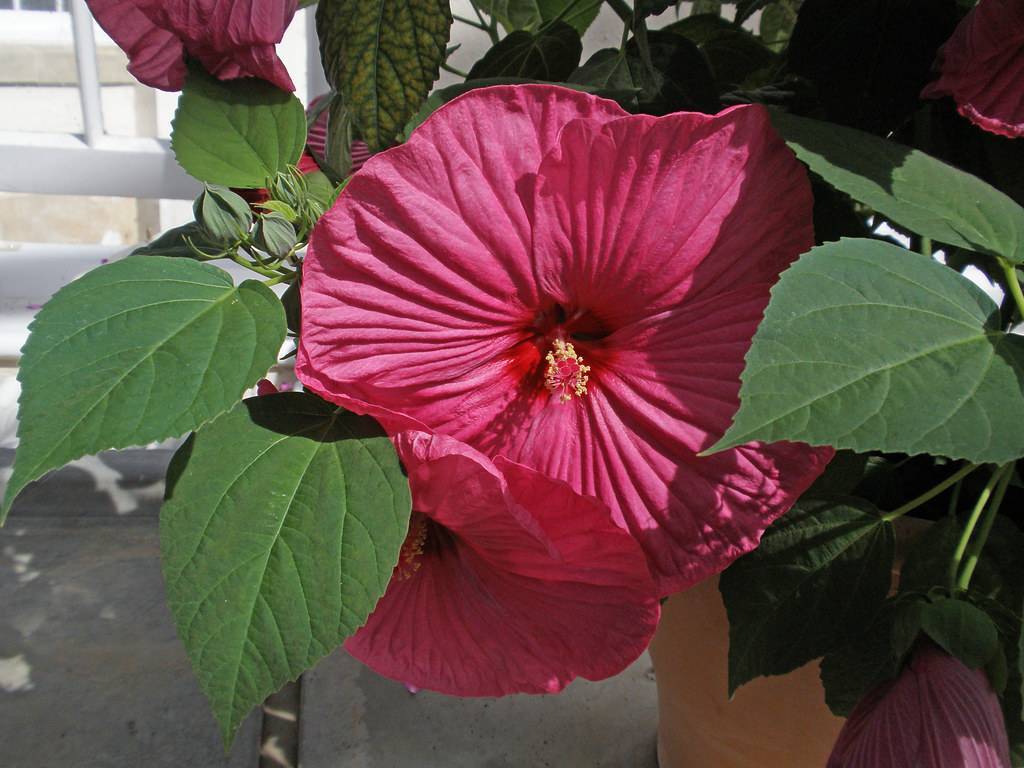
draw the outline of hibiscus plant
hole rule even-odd
[[[331,91],[304,109],[274,48],[297,9],[296,0],[88,0],[96,19],[129,56],[131,72],[146,85],[181,92],[171,138],[177,162],[204,185],[191,222],[65,286],[39,311],[22,354],[18,449],[0,520],[28,483],[84,454],[188,435],[171,464],[160,525],[164,580],[179,633],[228,744],[246,712],[341,644],[372,668],[407,684],[462,696],[559,691],[574,678],[613,676],[642,654],[659,620],[660,600],[717,574],[730,623],[728,689],[820,659],[825,701],[847,721],[830,766],[1024,766],[1021,481],[1015,464],[1024,453],[1024,295],[1024,2],[1011,0],[740,0],[736,3],[603,0],[622,21],[621,43],[582,60],[582,37],[603,6],[601,0],[472,1],[472,17],[454,16],[446,0],[320,0],[315,17]],[[453,22],[490,36],[492,47],[464,73],[448,63]],[[273,365],[292,358],[303,391],[251,390]],[[240,283],[212,262],[229,260],[255,273]],[[433,90],[441,67],[459,76],[457,84]]]

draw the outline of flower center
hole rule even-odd
[[[428,518],[421,513],[413,512],[406,537],[401,548],[399,559],[393,574],[393,578],[400,581],[408,580],[420,569],[428,532]]]
[[[576,353],[573,344],[559,339],[553,341],[553,349],[546,354],[547,367],[544,379],[546,388],[564,404],[570,401],[574,395],[581,398],[587,394],[590,366],[583,365],[583,358]]]

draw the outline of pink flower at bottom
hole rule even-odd
[[[419,432],[404,432],[395,441],[412,487],[414,512],[400,559],[388,588],[364,626],[344,644],[348,651],[373,669],[408,686],[467,696],[494,696],[517,692],[546,693],[557,692],[577,676],[598,680],[616,674],[644,652],[661,612],[642,551],[628,534],[615,526],[605,505],[575,493],[566,485],[506,460],[493,461],[453,439]]]
[[[185,55],[196,58],[209,73],[220,79],[255,77],[267,80],[283,90],[294,91],[294,86],[275,49],[296,10],[297,0],[87,0],[87,4],[99,24],[129,57],[128,71],[141,82],[152,87],[169,91],[182,90],[186,74]]]
[[[813,244],[810,187],[803,169],[773,130],[762,106],[740,106],[718,114],[627,115],[613,102],[552,85],[520,85],[475,89],[436,110],[403,145],[371,157],[314,230],[304,264],[302,334],[296,369],[306,387],[350,409],[375,415],[391,433],[406,428],[398,413],[469,444],[491,457],[505,456],[608,503],[617,523],[631,532],[644,548],[662,594],[671,594],[721,570],[757,545],[763,532],[820,474],[833,452],[797,444],[752,444],[706,457],[698,456],[724,433],[736,410],[744,357],[779,273]]]
[[[826,768],[1007,768],[1011,765],[1006,730],[998,699],[982,670],[971,670],[958,660],[929,643],[920,646],[899,678],[880,686],[859,702],[841,731]]]
[[[326,153],[326,147],[329,117],[329,111],[323,110],[309,128],[307,139],[307,145],[314,155],[323,158]],[[356,139],[351,142],[350,151],[351,164],[349,170],[349,174],[357,172],[372,154],[366,142],[360,139]],[[307,114],[316,107],[325,96],[321,95],[312,100],[307,109]]]
[[[949,40],[940,50],[937,60],[940,78],[922,91],[923,98],[935,98],[948,95],[954,97],[960,113],[985,130],[1008,137],[1024,137],[1024,2],[1020,0],[981,0],[960,23]]]

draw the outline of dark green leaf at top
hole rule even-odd
[[[517,30],[535,30],[541,21],[541,13],[538,0],[471,0],[477,7],[489,16],[496,18],[503,28],[510,33]]]
[[[759,10],[775,0],[738,0],[736,4],[735,19],[735,23],[741,24],[758,10]]]
[[[0,524],[18,492],[29,482],[74,459],[108,449],[140,445],[184,434],[227,410],[274,364],[285,335],[285,319],[281,304],[271,290],[255,280],[235,286],[226,272],[198,261],[150,256],[133,256],[95,269],[61,289],[34,318],[17,375],[22,385],[15,466],[0,511]]]
[[[538,6],[542,21],[562,20],[574,27],[578,33],[582,36],[594,21],[601,10],[602,2],[593,0],[538,0]]]
[[[740,559],[722,574],[720,588],[729,619],[729,693],[758,676],[784,674],[838,647],[862,632],[881,610],[890,584],[895,542],[892,524],[882,519],[874,508],[859,500],[808,499],[800,502],[767,530],[758,549]]]
[[[677,111],[697,111],[711,113],[718,111],[720,105],[714,78],[705,56],[693,42],[675,33],[658,30],[647,32],[648,46],[654,71],[653,78],[642,64],[633,68],[634,77],[639,79],[642,86],[639,111],[650,114],[661,115]],[[641,63],[642,57],[635,37],[626,46],[627,55]]]
[[[644,18],[660,14],[677,4],[676,0],[635,0],[634,6],[636,15],[641,18]]]
[[[179,164],[190,174],[199,180],[229,187],[252,188],[264,187],[268,179],[299,160],[306,138],[306,127],[303,107],[296,97],[262,80],[250,78],[220,81],[194,67],[189,72],[172,124],[171,147]]]
[[[1007,334],[991,323],[997,307],[970,281],[928,257],[875,240],[844,240],[814,248],[781,276],[746,358],[740,393],[741,406],[729,430],[712,451],[756,440],[791,440],[861,451],[924,453],[981,463],[1002,463],[1024,455],[1024,398],[1024,337]]]
[[[819,117],[884,135],[900,126],[916,108],[921,90],[933,76],[932,68],[938,48],[950,37],[958,19],[954,0],[803,0],[787,51],[790,71],[816,82],[818,91]]]
[[[293,680],[355,632],[365,621],[389,581],[408,527],[411,504],[407,482],[389,439],[373,420],[346,412],[307,393],[282,393],[249,399],[198,431],[172,465],[160,525],[162,563],[169,604],[183,643],[228,744],[248,711],[289,680]]]
[[[942,599],[925,606],[920,619],[922,631],[945,650],[972,669],[982,667],[990,661],[999,649],[999,639],[996,626],[985,612],[966,601],[957,599]]]
[[[468,80],[488,78],[511,77],[555,81],[565,80],[579,64],[582,48],[579,33],[569,24],[559,21],[545,27],[535,33],[520,30],[513,32],[492,47],[470,70]]]
[[[901,607],[890,600],[863,630],[849,637],[846,642],[825,655],[821,662],[820,675],[825,694],[825,701],[831,711],[838,716],[847,717],[862,697],[876,686],[898,674],[901,661],[893,655],[890,638],[896,617]]]
[[[638,96],[644,85],[643,65],[638,57],[616,48],[608,48],[597,51],[582,65],[570,75],[568,82],[592,87],[603,91],[621,94],[619,98],[620,102],[631,109],[638,105]]]
[[[325,0],[318,5],[316,19],[324,70],[330,83],[341,95],[355,125],[372,150],[387,146],[395,140],[408,119],[414,114],[428,94],[445,58],[452,18],[448,0]]]
[[[782,52],[786,47],[792,34],[801,0],[776,0],[764,8],[759,27],[759,36],[766,47],[775,52]]]
[[[1003,257],[1015,262],[1024,261],[1024,209],[1009,197],[980,179],[944,163],[924,153],[853,129],[772,111],[772,123],[801,160],[833,186],[875,209],[888,219],[912,231],[940,242]]]
[[[712,13],[687,17],[667,26],[662,30],[681,35],[695,43],[708,59],[719,90],[723,92],[743,86],[750,77],[775,63],[777,56],[749,32]]]

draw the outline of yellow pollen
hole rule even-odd
[[[422,515],[414,513],[410,523],[409,530],[401,548],[399,560],[394,569],[393,578],[400,581],[408,580],[421,568],[421,558],[423,554],[427,536],[427,527],[426,520]]]
[[[591,368],[583,363],[583,358],[577,354],[572,344],[556,338],[553,343],[553,348],[546,356],[547,368],[545,374],[545,386],[549,391],[558,396],[559,402],[564,404],[570,401],[573,396],[582,397],[587,394],[587,385]]]

